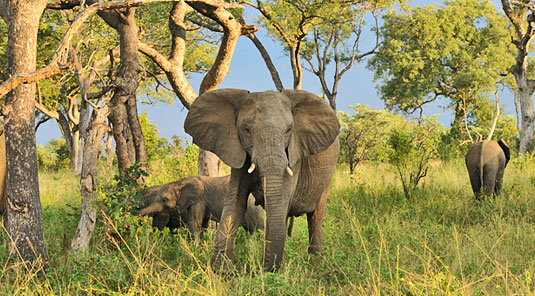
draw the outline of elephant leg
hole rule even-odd
[[[323,251],[322,242],[322,225],[325,207],[330,188],[330,181],[329,184],[326,188],[322,194],[317,206],[314,212],[307,214],[307,218],[309,235],[309,245],[308,252],[312,254],[320,253]]]
[[[206,210],[206,207],[204,203],[200,202],[199,203],[193,204],[188,210],[187,226],[193,238],[197,235],[202,236],[201,230]]]
[[[215,252],[213,264],[213,270],[225,273],[231,272],[233,253],[233,243],[238,229],[242,222],[246,208],[248,195],[249,193],[247,185],[241,179],[245,180],[247,177],[241,170],[232,168],[231,179],[229,182],[229,186],[225,200],[225,204],[223,208],[222,215],[214,240],[215,246]]]
[[[494,193],[497,173],[497,168],[489,166],[485,166],[483,172],[483,188],[485,196],[489,197]]]
[[[208,209],[207,207],[204,216],[204,218],[202,222],[202,231],[206,231],[208,228],[210,224],[211,213],[210,212]]]
[[[498,172],[496,176],[495,186],[494,191],[495,195],[500,195],[501,193],[503,178],[503,170]]]
[[[157,213],[159,214],[155,214],[152,218],[152,226],[156,228],[160,231],[163,231],[166,226],[168,226],[168,224],[170,220],[170,216],[169,214],[165,214]]]
[[[475,168],[469,171],[469,173],[470,181],[472,189],[475,195],[477,200],[480,200],[481,196],[480,190],[482,185],[481,182],[479,170],[478,168]]]

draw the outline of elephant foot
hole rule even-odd
[[[308,253],[311,254],[320,255],[323,251],[323,250],[322,246],[314,245],[310,245],[308,249]]]
[[[214,259],[212,266],[213,271],[222,275],[226,276],[230,276],[234,275],[236,271],[233,263],[232,260],[222,253],[216,253]]]

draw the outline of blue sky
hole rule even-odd
[[[275,88],[268,71],[259,53],[250,40],[245,37],[241,37],[238,42],[230,68],[230,72],[218,88],[240,88],[252,91],[263,91]],[[377,109],[384,109],[384,103],[377,94],[376,85],[373,81],[373,73],[365,68],[366,62],[356,65],[342,77],[339,87],[339,93],[337,99],[337,106],[340,111],[351,112],[350,105],[365,104]],[[183,124],[186,112],[181,103],[178,102],[172,105],[161,103],[149,106],[139,105],[139,112],[146,110],[151,121],[157,125],[160,132],[160,136],[169,138],[174,134],[185,138]],[[289,58],[285,55],[281,46],[265,35],[265,31],[261,30],[256,34],[270,54],[286,88],[291,88],[293,82]],[[38,129],[36,137],[37,144],[45,144],[53,138],[62,136],[55,120],[50,120]],[[444,125],[449,125],[451,118],[451,112],[443,108],[447,101],[442,100],[428,106],[424,110],[426,115],[440,114],[438,118]],[[310,73],[305,71],[303,79],[303,89],[309,91],[320,94],[322,90],[317,77]],[[505,114],[515,114],[512,94],[506,90],[499,94],[501,104],[507,106]],[[373,34],[369,33],[365,35],[360,47],[363,52],[374,46],[375,39]],[[202,77],[195,74],[190,81],[194,89],[198,91]],[[419,1],[411,1],[411,5],[424,5],[436,3],[439,1]],[[244,18],[248,23],[252,23],[254,19],[252,11]],[[502,10],[500,0],[490,0],[496,5],[498,10]]]

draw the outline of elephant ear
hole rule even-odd
[[[176,208],[180,214],[181,213],[188,209],[190,206],[201,201],[204,193],[204,183],[197,177],[192,177],[183,180],[182,182],[174,184],[170,188],[173,192],[173,194],[176,198],[177,201]]]
[[[236,126],[237,110],[241,102],[249,92],[248,90],[234,89],[220,89],[204,93],[198,97],[191,106],[185,120],[184,127],[185,131],[192,136],[193,142],[203,149],[213,152],[225,163],[234,168],[241,168],[244,164],[246,157],[246,152],[239,139],[238,131]]]
[[[505,155],[506,161],[507,162],[505,164],[506,166],[510,159],[510,151],[508,146],[503,139],[500,139],[498,142],[498,144],[502,149]]]
[[[283,92],[293,102],[294,131],[290,139],[288,147],[288,152],[289,162],[291,167],[301,158],[322,152],[328,148],[335,140],[339,132],[340,126],[338,118],[332,108],[318,96],[312,93],[300,90],[287,90]]]

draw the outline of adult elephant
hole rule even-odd
[[[495,141],[485,140],[477,143],[472,146],[465,157],[465,161],[468,171],[472,188],[478,201],[483,193],[489,198],[492,194],[499,195],[501,191],[504,170],[510,158],[510,153],[509,148],[503,140]],[[480,191],[483,186],[483,192]]]
[[[339,142],[337,137],[340,126],[335,113],[321,98],[309,92],[298,90],[289,90],[282,92],[273,91],[252,93],[246,90],[236,89],[221,89],[205,93],[197,98],[191,107],[185,121],[185,131],[193,137],[193,142],[203,149],[213,152],[231,167],[231,177],[220,224],[215,237],[215,248],[214,269],[228,272],[233,258],[233,241],[247,204],[247,196],[252,192],[256,198],[256,202],[266,209],[266,225],[263,263],[266,270],[272,271],[278,268],[283,257],[286,234],[287,217],[307,214],[309,237],[309,253],[322,252],[322,222],[332,174],[339,154]]]

